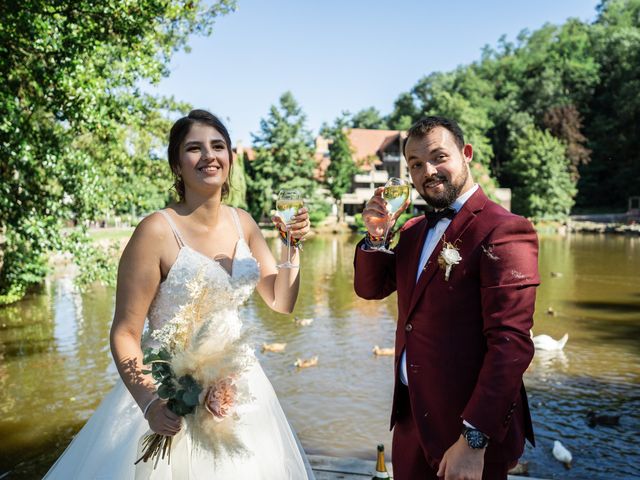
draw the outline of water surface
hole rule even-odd
[[[576,235],[568,237],[542,237],[540,254],[541,284],[538,295],[534,334],[545,333],[557,338],[568,332],[570,339],[562,353],[537,353],[525,377],[533,414],[538,448],[527,447],[522,460],[528,461],[531,476],[562,479],[640,478],[640,447],[637,442],[640,420],[640,238],[597,235]],[[271,312],[255,294],[246,305],[244,315],[257,343],[287,342],[286,352],[257,354],[307,452],[374,459],[376,443],[392,446],[388,420],[392,389],[392,357],[376,357],[370,352],[374,345],[392,347],[396,315],[395,294],[381,302],[358,299],[352,290],[354,237],[322,235],[307,242],[302,257],[302,287],[295,313],[289,317]],[[0,311],[0,474],[12,470],[11,478],[41,478],[110,389],[118,376],[109,354],[108,333],[113,313],[114,290],[100,287],[79,295],[68,277],[51,279],[41,293]],[[621,415],[620,426],[590,428],[586,418],[588,410]],[[568,471],[551,456],[553,440],[559,439],[573,452],[574,466]],[[319,366],[301,370],[294,368],[294,360],[319,355]],[[313,324],[303,327],[295,324],[294,317],[314,319]]]

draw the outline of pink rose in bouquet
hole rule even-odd
[[[216,418],[221,420],[231,413],[235,403],[237,393],[237,389],[232,378],[226,378],[218,380],[211,385],[207,391],[204,400],[205,409]]]

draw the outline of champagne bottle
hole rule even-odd
[[[390,479],[389,473],[387,471],[384,458],[384,445],[380,443],[377,447],[377,458],[376,469],[372,480]]]

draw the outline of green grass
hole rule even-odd
[[[119,240],[123,239],[128,238],[132,235],[134,229],[132,226],[131,228],[109,229],[97,229],[89,231],[89,235],[92,239],[97,240]]]

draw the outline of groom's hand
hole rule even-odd
[[[393,216],[389,215],[386,205],[386,201],[381,197],[385,187],[379,187],[374,190],[374,195],[367,203],[362,214],[362,218],[365,226],[370,235],[377,237],[384,235],[387,225],[391,228],[400,215],[406,210],[410,203],[409,198],[399,210],[395,212]]]
[[[464,437],[460,435],[459,439],[446,451],[440,464],[437,474],[438,477],[442,477],[446,480],[481,480],[484,464],[484,460],[485,448],[479,449],[472,449],[468,444]]]
[[[389,219],[385,201],[382,197],[383,187],[379,187],[375,190],[374,195],[367,203],[362,214],[362,219],[366,228],[370,235],[377,237],[381,237],[384,234],[387,223]]]

